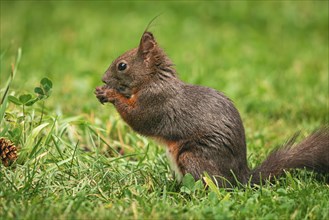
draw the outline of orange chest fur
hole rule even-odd
[[[160,138],[155,138],[166,145],[166,154],[169,161],[170,166],[173,171],[174,171],[176,179],[179,181],[181,181],[183,175],[178,165],[178,156],[181,144],[182,143],[180,143],[176,141],[170,141],[164,140]]]
[[[117,110],[122,117],[125,121],[127,120],[127,116],[136,108],[137,96],[138,95],[133,95],[129,98],[126,97],[120,94],[117,94],[116,97],[116,103],[115,105]]]

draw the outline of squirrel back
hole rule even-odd
[[[252,171],[248,168],[246,154],[246,145],[244,127],[238,111],[230,99],[220,92],[210,88],[186,84],[178,78],[172,62],[158,45],[152,33],[144,31],[138,47],[126,52],[113,62],[103,76],[104,86],[97,87],[95,93],[101,103],[109,102],[113,104],[123,119],[137,132],[160,141],[167,146],[167,153],[173,162],[179,176],[189,173],[196,179],[202,178],[205,172],[214,177],[219,186],[225,187],[229,183],[235,185],[239,182],[246,184],[251,177],[252,182],[257,183],[272,176],[280,176],[285,169],[305,168],[321,173],[329,173],[329,129],[325,128],[311,135],[294,148],[289,144],[282,148],[273,152],[259,167]]]

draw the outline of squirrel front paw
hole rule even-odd
[[[94,92],[99,101],[103,104],[107,102],[109,102],[113,103],[115,99],[115,94],[116,94],[115,90],[110,88],[106,85],[102,86],[96,87],[95,92]]]

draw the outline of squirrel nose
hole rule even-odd
[[[106,78],[105,76],[103,77],[102,78],[102,82],[106,84],[109,82]]]

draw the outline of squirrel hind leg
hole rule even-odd
[[[197,146],[182,146],[181,150],[177,156],[176,163],[179,170],[183,176],[188,173],[189,173],[193,176],[195,180],[201,179],[205,183],[204,178],[206,172],[218,186],[222,188],[230,188],[233,186],[237,185],[237,180],[234,176],[231,171],[227,166],[226,160],[220,165],[218,164],[218,160],[214,160],[215,158],[213,153],[211,157],[207,157],[203,149]]]

